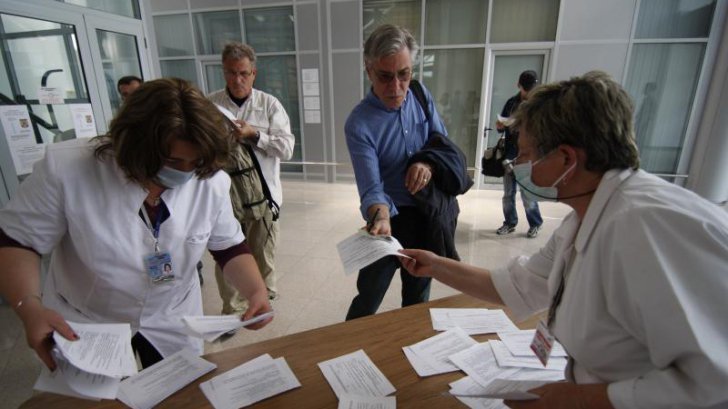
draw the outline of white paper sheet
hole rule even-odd
[[[39,102],[39,104],[43,105],[50,104],[64,104],[63,91],[58,87],[40,87],[37,94]]]
[[[77,138],[92,137],[97,136],[96,126],[91,104],[68,104],[67,106],[71,114]]]
[[[509,126],[513,124],[514,120],[514,118],[510,117],[504,117],[500,115],[498,115],[497,118],[497,120],[501,122],[505,126]]]
[[[343,396],[350,395],[376,397],[380,397],[388,395],[396,391],[394,387],[383,374],[375,365],[362,349],[330,360],[317,363],[320,369],[336,395],[339,399]]]
[[[120,379],[93,374],[79,370],[60,357],[56,357],[57,368],[53,373],[44,365],[42,365],[40,374],[34,386],[35,390],[54,393],[69,396],[85,399],[97,400],[104,399],[115,399],[117,395]]]
[[[301,70],[302,76],[302,82],[307,83],[313,82],[318,83],[319,81],[319,70],[316,68],[309,68],[307,69],[303,69]]]
[[[440,331],[444,331],[455,327],[459,327],[469,334],[483,334],[494,333],[500,331],[513,331],[519,329],[507,316],[502,309],[490,310],[482,308],[431,308],[430,313],[433,325],[433,329]]]
[[[419,357],[416,353],[411,350],[409,346],[405,346],[403,349],[405,355],[408,360],[417,374],[421,377],[425,377],[435,375],[441,373],[435,368],[431,366],[423,359]]]
[[[564,371],[567,364],[567,359],[563,357],[551,357],[548,362],[548,364],[544,369],[543,365],[535,355],[531,357],[516,356],[512,355],[506,346],[500,341],[493,340],[489,342],[499,366],[504,367],[515,367],[553,370]]]
[[[182,319],[190,335],[200,337],[209,342],[213,342],[217,338],[226,333],[264,320],[274,315],[274,311],[270,311],[254,317],[246,321],[240,321],[240,316],[236,315],[210,316],[184,316]]]
[[[264,355],[237,367],[225,373],[200,384],[200,388],[211,403],[217,409],[234,409],[248,406],[267,398],[301,386],[300,383],[291,370],[284,358],[272,359],[269,355]]]
[[[500,339],[508,349],[513,356],[536,356],[530,347],[532,341],[536,330],[519,330],[517,331],[499,331],[498,335]],[[566,357],[567,354],[562,345],[556,341],[551,352],[551,357]]]
[[[475,409],[507,409],[502,400],[498,399],[485,398],[478,396],[483,394],[485,389],[470,377],[465,377],[450,384],[450,393],[456,396],[457,399],[470,408]]]
[[[302,85],[303,96],[319,96],[320,94],[319,86],[319,82],[303,82]]]
[[[474,381],[483,387],[487,386],[495,377],[506,378],[518,372],[519,368],[503,368],[499,367],[492,350],[488,342],[474,345],[467,349],[450,356],[450,360],[468,375]]]
[[[33,130],[29,112],[26,106],[22,105],[4,105],[0,107],[0,119],[17,175],[21,175],[30,173],[35,162],[43,158],[45,151],[45,145],[41,144],[37,144]]]
[[[394,396],[380,397],[365,397],[349,395],[343,395],[339,400],[338,409],[396,409],[396,399]]]
[[[478,343],[459,328],[455,328],[409,346],[409,350],[419,359],[423,360],[427,365],[435,370],[437,374],[457,371],[458,367],[450,361],[449,356],[466,349]],[[428,376],[432,374],[422,375],[418,372],[419,376]],[[417,373],[417,367],[413,364],[413,367]]]
[[[150,409],[171,395],[203,375],[215,369],[218,366],[199,357],[196,353],[188,349],[183,349],[121,382],[117,398],[129,407],[136,409]]]
[[[321,123],[321,111],[319,110],[304,110],[304,119],[305,123]]]
[[[320,110],[320,97],[304,97],[304,109],[307,110]]]
[[[129,324],[84,324],[72,322],[67,322],[81,339],[74,341],[68,340],[56,332],[52,335],[57,348],[66,360],[75,367],[90,373],[119,378],[136,374],[137,368],[131,345],[131,329]]]
[[[348,275],[359,270],[386,256],[393,255],[404,256],[397,251],[403,248],[396,238],[389,236],[374,236],[360,229],[358,232],[348,237],[337,244],[337,250],[340,258],[344,266],[344,272]]]
[[[520,380],[495,379],[490,382],[488,386],[484,388],[484,396],[496,399],[523,400],[532,400],[537,399],[540,397],[533,393],[529,393],[528,391],[539,387],[548,383],[550,383],[546,381]]]

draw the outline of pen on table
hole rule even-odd
[[[377,208],[375,212],[372,217],[368,220],[367,225],[367,232],[369,232],[370,233],[376,219],[381,209],[382,208]]]

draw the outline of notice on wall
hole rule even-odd
[[[39,104],[64,104],[64,100],[62,90],[57,87],[39,87],[38,94]]]
[[[302,88],[304,99],[304,123],[321,123],[321,106],[320,95],[319,70],[314,68],[301,70],[302,82]]]
[[[69,104],[68,106],[72,117],[77,139],[78,138],[87,137],[93,137],[97,136],[97,132],[91,104]]]
[[[45,148],[44,144],[37,144],[33,130],[29,113],[27,107],[23,105],[4,105],[0,107],[0,118],[5,136],[7,140],[17,175],[29,174],[32,170],[33,164],[44,156]]]

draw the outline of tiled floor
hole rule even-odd
[[[280,221],[281,233],[277,253],[280,299],[275,302],[276,317],[270,325],[259,331],[242,331],[226,341],[206,344],[206,352],[213,352],[343,321],[350,302],[356,291],[356,275],[345,276],[335,248],[336,243],[354,232],[364,224],[358,212],[358,198],[355,186],[350,184],[330,184],[283,181],[285,200]],[[545,222],[541,234],[535,239],[526,239],[527,224],[519,203],[519,214],[522,221],[516,233],[504,237],[496,236],[494,231],[502,223],[501,190],[473,190],[460,198],[461,213],[456,237],[458,250],[463,261],[487,267],[501,266],[515,255],[536,251],[546,240],[568,210],[564,205],[548,203],[541,206]],[[32,395],[32,387],[39,372],[40,363],[26,346],[21,324],[7,304],[0,306],[0,408],[14,408]],[[205,313],[218,314],[221,306],[212,268],[212,261],[208,256],[205,260],[203,295]],[[400,280],[395,277],[379,311],[399,308]],[[431,299],[441,298],[456,292],[434,281],[431,293]]]

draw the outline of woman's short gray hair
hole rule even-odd
[[[381,58],[396,54],[403,50],[406,46],[411,55],[411,58],[414,62],[418,48],[417,42],[410,32],[406,29],[395,25],[385,24],[376,28],[369,36],[364,45],[364,57],[366,66],[369,67],[372,63]]]

